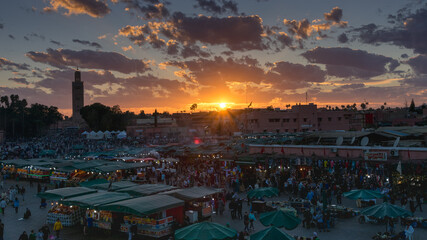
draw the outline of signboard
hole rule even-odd
[[[387,153],[385,152],[366,152],[364,155],[364,159],[368,161],[387,161]]]

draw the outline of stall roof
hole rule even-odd
[[[146,196],[166,191],[175,189],[177,188],[172,186],[161,184],[142,184],[144,185],[140,185],[132,187],[121,189],[116,192],[123,192],[128,193],[134,196]]]
[[[76,169],[85,170],[94,169],[94,168],[105,164],[105,162],[93,160],[94,161],[91,161],[79,163],[74,164],[73,167]]]
[[[193,187],[191,188],[179,189],[166,192],[162,193],[164,195],[168,195],[173,196],[179,199],[188,201],[191,200],[199,199],[207,196],[222,192],[222,189],[209,188],[205,187]]]
[[[102,191],[94,193],[80,196],[79,196],[66,199],[62,201],[61,202],[66,205],[76,205],[85,208],[95,208],[101,205],[103,205],[120,201],[126,200],[131,198],[132,197],[128,194],[124,193]]]
[[[120,212],[130,214],[142,216],[146,216],[160,211],[184,205],[184,201],[178,199],[167,195],[155,195],[149,196],[136,198],[103,205],[99,207],[100,210],[104,210],[116,212]]]
[[[107,183],[109,182],[105,179],[101,179],[103,178],[99,179],[96,179],[92,180],[79,183],[80,186],[83,187],[90,187],[94,185],[99,184]]]
[[[120,189],[132,187],[140,185],[129,181],[120,181],[118,182],[113,182],[111,186],[111,190],[115,191]],[[97,189],[108,190],[109,188],[110,183],[106,182],[108,183],[103,183],[92,185],[91,188]]]
[[[44,198],[50,200],[56,200],[69,198],[83,195],[97,192],[97,190],[84,187],[65,187],[67,188],[62,188],[51,190],[49,190],[45,192],[40,193],[37,195],[41,198]]]

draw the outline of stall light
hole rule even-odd
[[[386,181],[389,182],[389,178],[386,178]]]

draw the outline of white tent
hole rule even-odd
[[[119,139],[123,139],[127,137],[127,135],[125,131],[123,131],[121,132],[117,135],[118,140]]]
[[[96,134],[95,140],[96,139],[103,139],[104,137],[104,133],[102,131],[98,131]]]
[[[96,133],[94,131],[90,131],[92,132],[88,133],[87,138],[88,139],[96,139]]]
[[[111,138],[112,137],[112,133],[111,132],[107,130],[107,131],[104,132],[105,139],[106,138]]]
[[[87,135],[90,134],[86,131],[85,131],[80,135]]]

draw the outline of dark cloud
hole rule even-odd
[[[215,14],[222,14],[228,12],[230,12],[234,14],[238,14],[238,9],[237,5],[238,4],[233,1],[229,0],[197,0],[197,4],[193,7],[202,9],[205,11]]]
[[[294,89],[299,88],[306,87],[310,86],[309,83],[318,82],[324,82],[325,80],[326,73],[317,66],[313,65],[306,65],[298,64],[282,61],[273,64],[269,72],[267,82],[275,83],[276,86],[280,86],[280,89]]]
[[[24,36],[24,39],[27,41],[29,41],[29,38],[26,36]]]
[[[121,72],[126,74],[136,72],[140,73],[149,70],[149,66],[144,61],[136,59],[130,59],[120,53],[85,50],[77,51],[65,49],[59,49],[55,50],[50,48],[45,52],[36,52],[30,51],[25,55],[36,62],[39,62],[51,65],[59,68],[76,67],[92,69],[101,69]]]
[[[348,23],[341,21],[343,14],[343,13],[342,9],[338,7],[334,7],[329,13],[324,13],[324,16],[325,20],[334,22],[334,23],[342,25],[346,25]]]
[[[138,11],[136,12],[141,13],[144,15],[143,19],[162,19],[167,17],[171,15],[169,11],[166,7],[165,4],[155,0],[154,1],[150,1],[144,0],[146,1],[130,0],[121,0],[121,2],[125,3],[127,9]],[[145,2],[146,4],[142,3]]]
[[[52,40],[50,40],[50,43],[54,44],[58,46],[63,46],[63,44],[58,41]]]
[[[108,6],[105,1],[99,0],[49,0],[50,6],[44,8],[44,12],[57,12],[61,8],[62,8],[68,11],[64,15],[81,14],[86,14],[92,17],[99,18],[108,14],[112,11]]]
[[[203,49],[196,45],[186,45],[188,46],[184,46],[181,52],[181,56],[184,58],[193,57],[202,57],[207,58],[205,57],[210,57],[210,53],[206,51],[202,50]]]
[[[312,63],[325,64],[326,66],[328,75],[333,75],[339,77],[351,77],[368,78],[381,75],[394,70],[400,64],[395,59],[376,54],[372,54],[361,50],[355,50],[348,48],[329,48],[317,47],[302,54],[308,61]]]
[[[27,64],[19,64],[11,61],[5,58],[0,57],[0,70],[10,71],[23,70],[29,70],[29,67],[31,67]]]
[[[27,34],[25,39],[28,40],[31,38],[37,38],[44,41],[45,40],[45,36],[40,34],[34,33],[30,33],[32,34]]]
[[[338,41],[341,43],[347,43],[349,39],[348,38],[346,34],[344,33],[340,34],[338,37]]]
[[[365,84],[361,83],[355,83],[353,84],[348,84],[340,86],[339,87],[334,89],[334,91],[340,91],[348,89],[355,89],[364,88],[365,86]]]
[[[15,82],[19,84],[29,85],[28,84],[30,83],[25,79],[27,78],[22,78],[12,77],[14,78],[10,78],[7,80]]]
[[[73,39],[72,41],[75,43],[77,43],[88,46],[98,48],[102,48],[102,47],[99,43],[95,42],[86,41],[86,40]]]
[[[0,29],[3,29],[4,27],[4,25],[0,23]]]
[[[402,53],[401,58],[408,58],[410,56],[407,54],[403,54]]]
[[[427,67],[426,69],[427,63],[427,56],[425,55],[418,55],[418,56],[411,58],[407,61],[407,62],[417,75],[418,74],[427,74]]]
[[[15,40],[15,37],[13,35],[9,34],[8,37],[11,39]]]
[[[374,44],[385,43],[390,43],[399,46],[414,50],[414,52],[423,54],[427,53],[427,8],[422,8],[413,13],[406,9],[403,11],[398,12],[398,14],[389,16],[389,19],[393,19],[394,26],[387,28],[380,27],[372,23],[353,30],[358,34],[358,38],[364,43]]]

